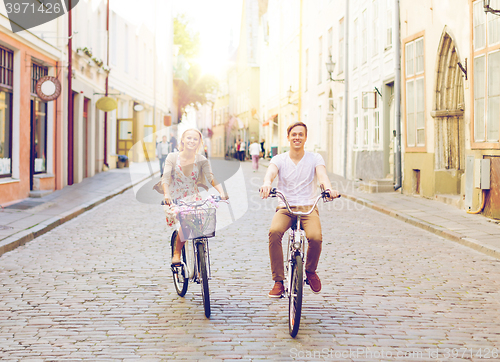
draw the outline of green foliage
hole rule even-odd
[[[174,18],[174,44],[180,46],[178,55],[181,56],[176,67],[176,78],[181,78],[185,80],[177,82],[178,98],[179,120],[184,113],[187,106],[192,106],[197,109],[202,105],[208,102],[207,96],[217,88],[218,84],[215,77],[202,73],[201,66],[195,61],[199,55],[200,45],[200,38],[199,33],[190,31],[188,22],[185,15],[183,14]],[[187,69],[187,80],[184,74]],[[189,64],[181,64],[186,62]]]

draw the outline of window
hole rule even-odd
[[[135,40],[134,53],[135,51],[135,77],[138,81],[139,77],[139,68],[140,70],[139,57],[140,52],[139,49],[139,37],[140,36],[136,35]]]
[[[358,52],[357,54],[358,48],[358,19],[355,19],[353,25],[354,29],[353,30],[354,34],[353,39],[353,69],[356,69],[357,67],[357,62]]]
[[[328,113],[332,115],[334,111],[335,107],[334,109],[333,94],[331,89],[329,93],[328,104]]]
[[[305,91],[309,90],[308,89],[308,80],[309,62],[309,54],[308,49],[306,49],[305,54],[305,69]]]
[[[379,104],[379,98],[378,100],[379,95],[377,94],[374,96],[377,98],[375,103],[374,116],[374,137],[373,142],[374,140],[374,145],[379,145],[380,143],[380,127],[379,108],[378,110]]]
[[[339,47],[338,51],[339,57],[338,64],[339,62],[339,74],[342,74],[344,70],[344,53],[345,49],[344,42],[344,19],[342,18],[339,23]]]
[[[111,37],[110,41],[111,51],[111,63],[116,65],[117,63],[117,24],[116,13],[113,12],[111,18]]]
[[[321,146],[322,126],[322,107],[320,104],[318,107],[318,126],[316,134],[317,136],[317,140],[316,144],[318,148],[319,147]]]
[[[354,144],[355,146],[359,145],[359,129],[358,110],[358,102],[357,98],[354,98]]]
[[[319,40],[318,47],[319,45],[318,63],[318,84],[321,84],[322,82],[322,70],[323,66],[322,55],[322,37],[320,37]]]
[[[32,162],[34,163],[33,168],[35,174],[46,172],[47,160],[47,104],[39,99],[36,94],[36,84],[39,78],[48,75],[48,68],[32,62],[32,91],[31,89],[32,96],[36,97],[31,99],[31,109],[32,135]]]
[[[366,9],[365,9],[362,14],[362,64],[365,64],[367,61],[367,52],[368,54],[367,47],[368,47],[367,42],[367,13]]]
[[[483,1],[476,1],[473,5],[473,38],[474,60],[473,64],[474,70],[473,86],[474,98],[474,142],[499,142],[500,134],[500,21],[500,17],[490,14],[486,14],[483,9]],[[491,6],[495,8],[500,7],[500,0],[492,0]]]
[[[368,122],[369,120],[368,115],[365,111],[364,117],[363,128],[363,145],[366,146],[368,145],[368,138],[369,126]]]
[[[373,6],[372,28],[373,39],[372,40],[373,47],[372,48],[373,54],[374,56],[378,54],[378,0],[373,0],[372,6]]]
[[[48,75],[48,68],[46,67],[41,66],[33,62],[32,67],[32,68],[31,91],[32,95],[37,96],[36,89],[36,84],[39,79],[47,75]]]
[[[331,27],[328,31],[328,57],[332,56],[333,55],[332,51],[333,39],[333,30]]]
[[[406,113],[407,135],[407,143],[408,147],[424,146],[425,142],[425,95],[423,47],[423,36],[413,41],[406,43],[405,48],[405,62],[406,94]]]
[[[128,73],[129,71],[129,31],[128,26],[129,25],[125,24],[124,39],[124,62],[125,72]]]
[[[386,0],[386,44],[385,48],[388,49],[392,47],[392,30],[393,26],[392,11],[392,5],[393,1],[391,0]]]
[[[0,177],[11,177],[12,141],[12,100],[13,78],[13,52],[7,49],[0,47]]]

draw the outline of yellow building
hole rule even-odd
[[[500,17],[485,13],[482,0],[448,0],[439,2],[426,0],[417,2],[401,1],[402,71],[402,112],[404,157],[403,192],[453,202],[470,210],[480,209],[484,199],[484,215],[500,219],[500,195],[498,191],[500,184],[500,88],[498,80],[500,76]],[[491,1],[492,6],[500,9],[500,1]]]

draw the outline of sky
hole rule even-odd
[[[162,20],[161,13],[170,6],[172,7],[173,15],[185,14],[192,29],[200,33],[201,49],[199,62],[204,71],[218,76],[223,70],[229,55],[229,48],[232,40],[233,47],[238,46],[243,0],[156,0],[157,18],[157,24],[161,24]],[[114,0],[110,0],[110,8],[137,25],[144,24],[152,29],[154,22],[150,20],[151,9],[155,7],[155,0]],[[91,0],[96,2],[100,0]]]
[[[185,13],[191,27],[200,33],[201,45],[201,52],[199,61],[205,71],[218,76],[224,68],[226,62],[229,57],[229,47],[232,39],[233,47],[237,46],[239,38],[243,0],[184,0],[180,1],[174,1],[173,10],[175,15]]]

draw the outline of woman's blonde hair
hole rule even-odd
[[[184,149],[184,145],[183,141],[185,136],[187,132],[192,131],[194,131],[198,133],[200,137],[200,140],[198,148],[197,147],[196,152],[200,152],[199,151],[203,145],[203,139],[202,135],[200,131],[194,128],[192,128],[185,130],[182,134],[181,139],[179,143],[179,151],[183,151]]]

